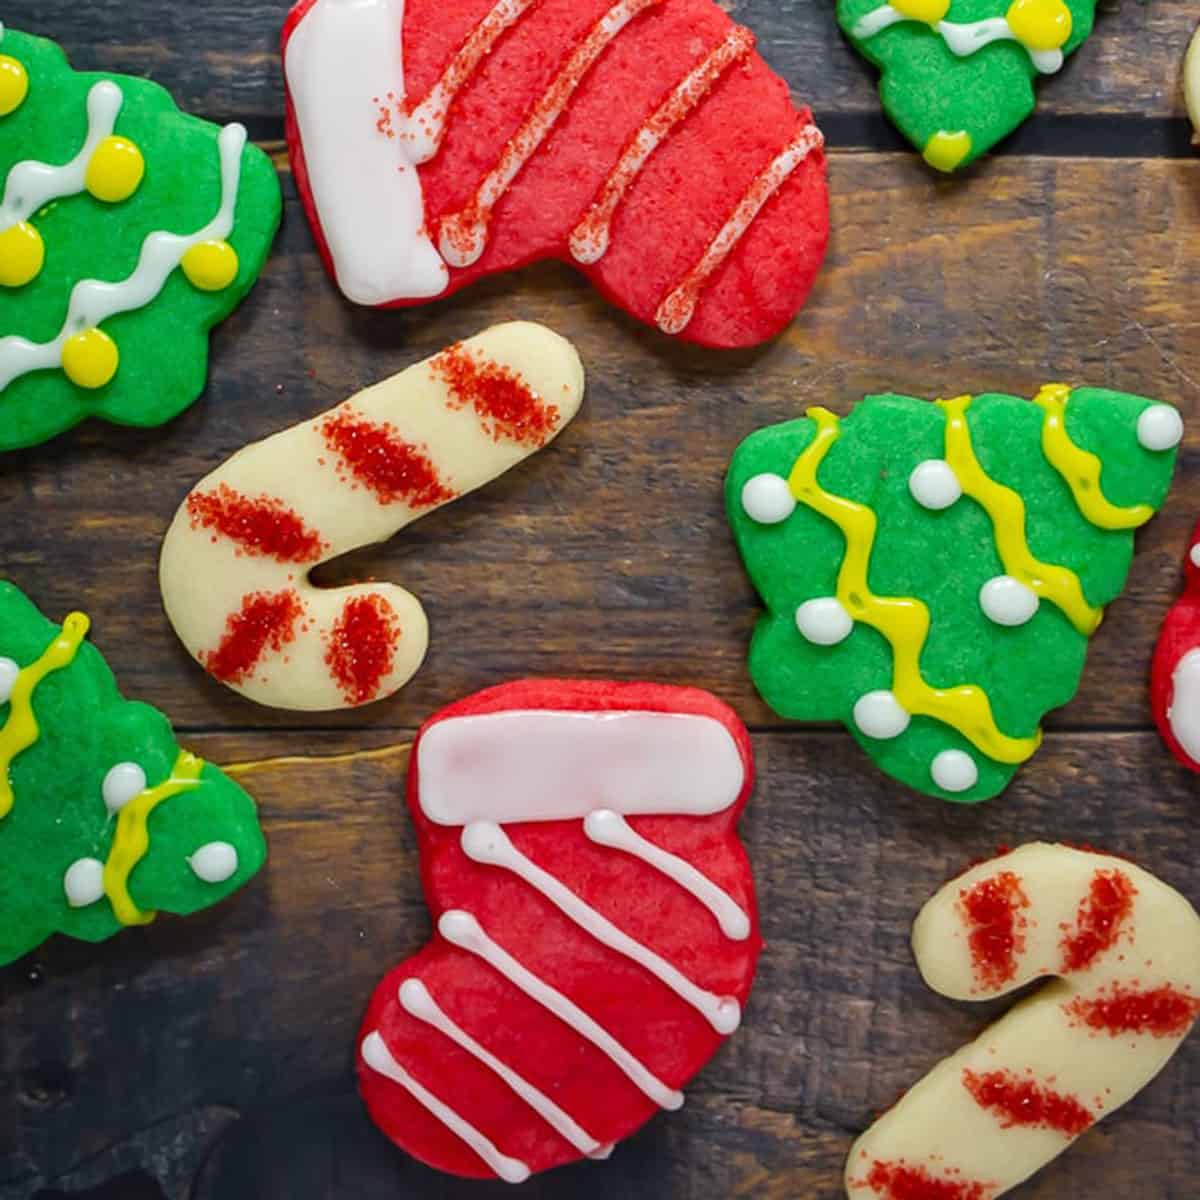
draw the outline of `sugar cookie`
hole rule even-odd
[[[1169,611],[1163,623],[1152,662],[1150,691],[1152,711],[1160,733],[1170,750],[1183,765],[1200,773],[1200,523],[1193,531],[1184,563],[1186,589]]]
[[[195,486],[179,510],[163,542],[159,577],[167,616],[187,648],[211,675],[254,701],[294,710],[327,710],[366,703],[392,694],[418,670],[427,646],[427,621],[419,601],[407,591],[387,583],[318,590],[307,579],[314,566],[354,549],[386,539],[419,517],[483,485],[548,444],[577,412],[583,395],[583,369],[572,346],[550,330],[528,323],[509,323],[486,331],[364,391],[319,417],[245,448]]]

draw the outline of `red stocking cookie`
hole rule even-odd
[[[828,211],[822,138],[807,110],[795,110],[786,86],[755,52],[753,34],[733,24],[712,0],[300,0],[283,28],[289,145],[297,184],[327,266],[348,298],[371,305],[407,305],[450,293],[481,277],[552,257],[578,264],[604,294],[638,318],[688,340],[719,347],[754,345],[776,334],[790,321],[805,300],[826,249]]]
[[[1154,654],[1151,677],[1151,707],[1160,733],[1170,750],[1183,765],[1200,773],[1200,523],[1193,532],[1185,562],[1185,590],[1167,614]]]
[[[423,726],[413,747],[407,794],[421,849],[423,883],[437,932],[431,943],[384,977],[370,1004],[360,1034],[359,1084],[373,1120],[401,1147],[428,1164],[454,1174],[519,1182],[535,1172],[586,1156],[602,1157],[658,1110],[682,1105],[681,1089],[737,1027],[760,947],[752,877],[734,827],[753,783],[747,731],[731,710],[704,691],[658,685],[526,680],[481,692],[440,711]]]

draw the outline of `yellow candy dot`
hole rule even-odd
[[[892,0],[892,7],[907,19],[935,25],[946,17],[950,7],[950,0]]]
[[[6,55],[0,55],[0,117],[8,115],[20,107],[28,94],[29,86],[28,74],[23,64],[13,57]]]
[[[1006,15],[1009,26],[1015,38],[1027,49],[1034,52],[1045,52],[1060,49],[1069,39],[1072,29],[1072,19],[1070,11],[1062,0],[1014,0]]]
[[[98,328],[93,328],[70,337],[64,345],[62,355],[62,366],[69,379],[79,387],[90,389],[98,389],[110,382],[116,373],[119,363],[119,354],[116,344],[111,337]]]
[[[95,198],[108,203],[115,203],[126,200],[137,190],[144,176],[145,166],[142,153],[133,142],[118,136],[109,136],[102,140],[89,161],[85,179],[85,187]]]
[[[181,265],[188,279],[197,289],[205,291],[220,291],[230,286],[237,277],[239,266],[238,255],[231,245],[224,241],[214,240],[200,243],[188,250],[183,257]]]
[[[970,135],[965,131],[948,132],[943,130],[933,135],[924,147],[923,156],[929,165],[940,171],[948,173],[953,171],[971,154],[972,142]]]
[[[45,252],[41,235],[32,224],[22,222],[12,226],[0,233],[0,287],[19,288],[33,280],[40,272],[44,263]]]

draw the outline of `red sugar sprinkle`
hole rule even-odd
[[[854,1181],[856,1187],[865,1183],[883,1200],[987,1200],[992,1195],[994,1185],[953,1177],[936,1177],[923,1167],[909,1165],[902,1162],[876,1161],[865,1180]]]
[[[1089,893],[1080,904],[1074,930],[1064,925],[1064,936],[1060,944],[1062,951],[1062,969],[1066,972],[1078,971],[1090,966],[1096,958],[1115,944],[1122,932],[1122,927],[1131,915],[1137,890],[1123,871],[1113,870],[1096,870],[1091,883]]]
[[[395,643],[401,635],[395,612],[383,597],[376,595],[361,595],[348,600],[331,631],[325,661],[350,704],[362,704],[376,698],[381,680],[389,674],[393,667]]]
[[[991,989],[998,988],[1016,977],[1016,957],[1025,949],[1024,931],[1026,920],[1020,910],[1029,907],[1029,901],[1022,890],[1019,877],[1011,871],[1004,871],[983,880],[960,893],[960,904],[970,931],[968,940],[977,978],[984,987]]]
[[[252,672],[268,647],[277,652],[294,639],[296,623],[303,614],[304,607],[296,592],[290,589],[275,594],[255,593],[244,596],[240,610],[229,614],[224,635],[216,650],[198,654],[199,661],[215,678],[228,683],[241,682]]]
[[[460,408],[470,404],[479,418],[481,426],[496,442],[504,439],[539,448],[545,445],[557,429],[559,414],[557,407],[547,404],[514,372],[507,366],[474,358],[460,343],[439,354],[431,363],[432,372],[444,381],[451,390],[450,407]]]
[[[354,478],[372,491],[381,504],[404,502],[414,509],[428,508],[453,499],[456,493],[442,482],[432,461],[422,448],[405,441],[391,424],[371,422],[351,408],[343,406],[329,415],[320,425],[320,432],[331,451],[335,452]]]
[[[1200,1000],[1167,984],[1152,990],[1143,990],[1114,983],[1106,994],[1090,999],[1078,998],[1063,1007],[1068,1015],[1092,1029],[1114,1037],[1129,1033],[1147,1033],[1155,1037],[1182,1037],[1200,1013]]]
[[[282,562],[307,563],[317,561],[327,547],[318,533],[308,528],[301,517],[276,498],[265,495],[255,498],[245,496],[222,482],[213,491],[191,493],[186,502],[192,528],[204,527],[237,543],[241,553],[274,558]]]
[[[1003,1129],[1017,1126],[1053,1129],[1071,1138],[1079,1136],[1094,1123],[1095,1117],[1075,1096],[1057,1092],[1030,1079],[1021,1079],[1006,1070],[979,1074],[964,1068],[963,1085],[980,1106],[995,1112]]]

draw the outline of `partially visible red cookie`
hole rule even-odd
[[[349,299],[372,305],[409,305],[452,293],[481,277],[550,257],[575,262],[608,298],[638,318],[684,339],[721,348],[754,345],[780,332],[802,306],[823,258],[829,231],[823,141],[807,109],[796,110],[786,85],[754,51],[754,36],[707,0],[301,0],[287,18],[283,34],[288,139],[295,179],[327,267]]]
[[[661,685],[529,680],[490,689],[443,709],[421,728],[413,748],[407,794],[419,841],[423,885],[436,928],[432,942],[385,976],[372,998],[359,1035],[359,1085],[373,1120],[403,1149],[432,1166],[458,1175],[513,1180],[586,1156],[603,1157],[661,1108],[679,1108],[682,1089],[738,1025],[761,945],[751,871],[734,826],[753,786],[748,732],[732,711],[705,691]]]
[[[1185,591],[1167,613],[1154,653],[1151,675],[1151,706],[1160,734],[1174,756],[1189,769],[1200,772],[1200,522],[1193,531],[1185,561]]]

